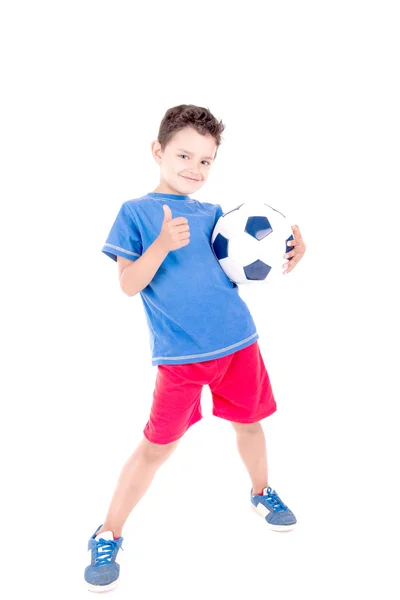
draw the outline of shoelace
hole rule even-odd
[[[112,556],[115,549],[119,544],[118,540],[105,540],[102,538],[98,539],[100,540],[96,540],[96,550],[97,550],[95,562],[97,566],[105,564],[110,564],[111,562]],[[120,549],[123,550],[122,546],[120,546]]]
[[[269,487],[267,489],[267,494],[261,497],[268,499],[266,500],[271,504],[274,511],[275,512],[283,511],[287,508],[286,506],[279,497],[277,493]]]

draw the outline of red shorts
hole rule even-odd
[[[159,364],[150,417],[143,431],[146,438],[153,443],[166,444],[181,438],[188,429],[202,418],[201,405],[201,395],[203,386],[208,384],[212,393],[213,406],[212,415],[234,422],[245,423],[256,422],[274,413],[277,408],[270,382],[257,341],[256,342],[232,354],[209,361],[175,365]]]

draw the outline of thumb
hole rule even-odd
[[[168,222],[172,220],[172,213],[170,207],[167,205],[163,205],[164,213],[164,218],[163,223]]]

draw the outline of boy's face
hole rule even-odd
[[[185,195],[193,194],[205,184],[216,153],[217,147],[214,137],[210,135],[204,136],[200,134],[193,128],[189,126],[175,133],[166,146],[163,153],[159,141],[153,141],[151,147],[154,158],[160,166],[160,183],[155,192]]]

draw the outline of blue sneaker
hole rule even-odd
[[[91,551],[91,564],[85,568],[84,577],[90,591],[97,592],[109,591],[118,585],[120,567],[115,561],[118,551],[121,547],[122,542],[124,538],[122,536],[115,541],[112,531],[105,531],[97,535],[95,534],[102,526],[101,524],[89,540],[88,545],[88,551]]]
[[[253,489],[251,489],[251,497],[252,509],[258,514],[264,517],[267,524],[270,528],[276,531],[289,531],[295,528],[297,521],[292,511],[284,504],[275,491],[271,487],[263,488],[263,494],[260,495],[256,494],[253,495]]]

